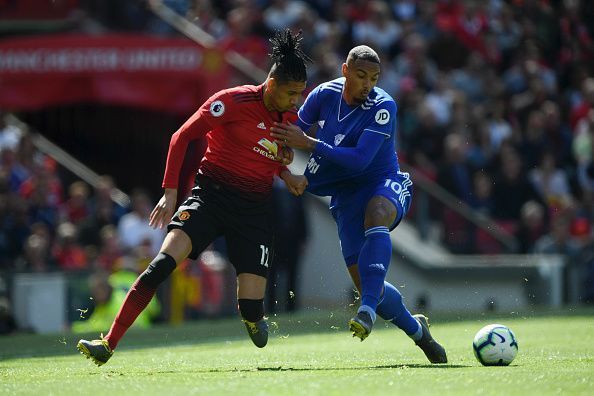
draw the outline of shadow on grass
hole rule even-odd
[[[384,365],[364,367],[359,366],[355,367],[333,367],[311,368],[310,367],[304,368],[278,367],[258,367],[255,371],[318,371],[351,370],[363,370],[386,369],[412,369],[421,368],[444,369],[464,368],[473,367],[469,365],[458,365],[450,364],[452,365],[442,364],[437,365],[429,364],[396,364],[392,365]],[[249,369],[244,371],[250,371]]]
[[[396,364],[392,365],[365,366],[347,367],[285,367],[281,366],[277,367],[260,367],[240,369],[234,368],[219,368],[191,370],[152,370],[145,375],[166,374],[179,374],[184,373],[188,374],[207,373],[245,373],[267,371],[290,372],[340,371],[380,370],[391,369],[403,370],[414,369],[451,369],[468,368],[474,366],[468,365],[448,364],[444,365],[420,364]],[[108,375],[121,376],[132,375],[128,372],[124,373],[116,370],[109,370],[105,371],[102,370],[89,372],[88,375]],[[133,374],[138,376],[138,373]]]

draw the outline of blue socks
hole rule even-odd
[[[419,323],[411,314],[405,306],[402,300],[402,297],[398,290],[391,284],[387,282],[384,282],[384,293],[383,297],[378,305],[376,310],[377,314],[385,320],[389,321],[401,329],[410,337],[414,340],[419,340],[422,336],[422,329]]]
[[[361,297],[361,305],[369,307],[374,313],[378,305],[392,253],[392,247],[388,228],[383,226],[369,228],[365,233],[366,239],[360,252],[358,266],[361,283],[362,296]]]
[[[392,285],[384,280],[391,260],[392,246],[388,228],[384,226],[378,226],[367,229],[365,233],[366,239],[360,252],[358,265],[361,284],[361,306],[359,310],[369,312],[375,323],[376,314],[389,321],[404,331],[407,335],[415,340],[421,339],[422,329],[420,325],[403,304],[401,293]],[[382,288],[384,292],[382,297]]]

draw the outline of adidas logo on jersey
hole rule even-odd
[[[264,129],[265,131],[266,127],[265,124],[263,123],[265,122],[261,122],[256,126],[260,129]]]

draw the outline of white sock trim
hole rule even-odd
[[[366,230],[364,234],[366,237],[370,235],[370,234],[379,233],[384,233],[389,234],[390,232],[388,227],[382,226],[375,226],[377,227],[373,227]]]
[[[358,310],[358,314],[360,312],[367,312],[371,317],[374,324],[377,316],[375,311],[369,306],[365,305],[361,305]]]

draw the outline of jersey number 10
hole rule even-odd
[[[386,179],[384,186],[384,187],[388,187],[392,189],[396,194],[400,194],[402,190],[402,185],[399,183],[390,179]]]

